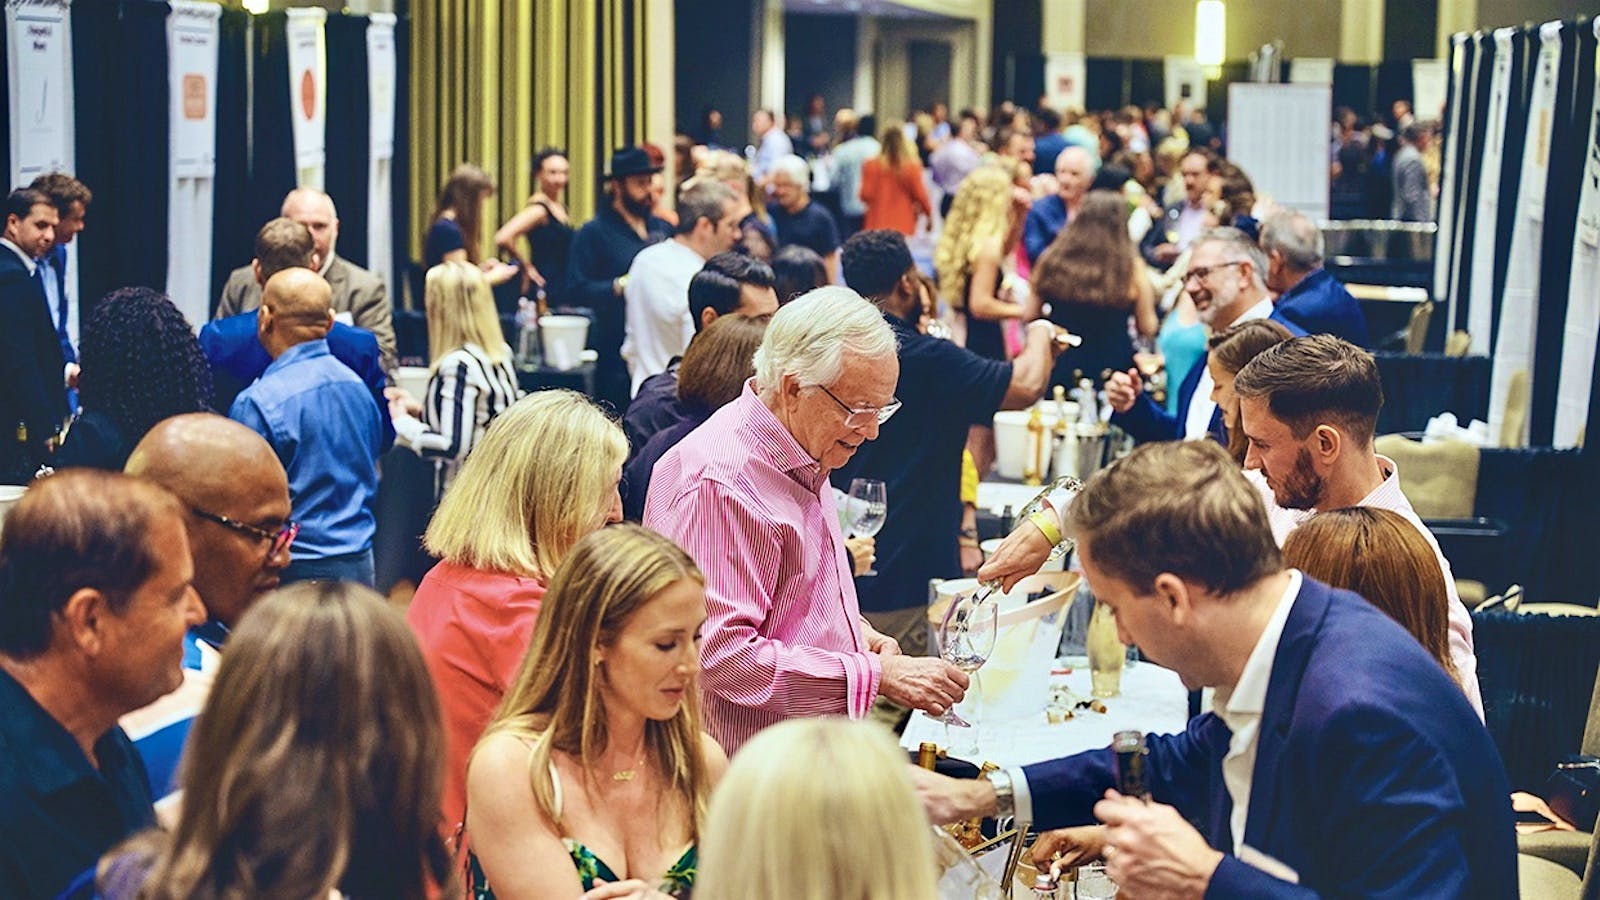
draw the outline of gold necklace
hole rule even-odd
[[[641,755],[638,762],[636,762],[634,767],[617,771],[612,774],[612,780],[616,782],[626,782],[634,780],[637,774],[637,768],[643,764],[645,757]]]

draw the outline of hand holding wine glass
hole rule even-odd
[[[998,604],[984,594],[961,594],[953,598],[938,630],[937,638],[941,657],[961,671],[970,675],[982,667],[993,651],[998,629]],[[971,726],[951,709],[937,720],[943,724],[961,727]]]
[[[886,518],[886,485],[881,480],[858,478],[852,480],[846,502],[847,519],[852,536],[873,538],[882,527]],[[863,577],[877,575],[874,567],[860,573]]]

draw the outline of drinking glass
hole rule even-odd
[[[986,596],[980,597],[973,594],[961,594],[953,598],[937,631],[937,640],[941,657],[968,675],[976,673],[985,663],[994,649],[998,626],[998,603]],[[971,727],[971,724],[957,715],[952,707],[936,720],[948,726]]]
[[[1120,641],[1114,614],[1104,603],[1097,600],[1092,614],[1088,632],[1087,647],[1091,676],[1092,696],[1099,698],[1119,696],[1121,675],[1126,662],[1126,648]]]
[[[846,504],[847,516],[851,533],[857,537],[874,537],[883,526],[886,516],[886,484],[880,480],[856,478],[851,483]],[[878,572],[873,568],[868,568],[861,576],[874,576]]]
[[[1074,900],[1114,900],[1118,893],[1118,885],[1107,875],[1104,863],[1092,863],[1079,867],[1073,889]]]

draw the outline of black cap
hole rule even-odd
[[[607,178],[614,179],[641,174],[653,174],[662,171],[662,166],[653,165],[648,154],[641,148],[629,146],[614,151],[611,157]]]

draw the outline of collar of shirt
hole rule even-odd
[[[1303,583],[1303,576],[1298,570],[1290,569],[1290,581],[1249,656],[1237,682],[1232,688],[1217,687],[1213,702],[1213,709],[1233,731],[1238,732],[1243,719],[1258,719],[1263,712],[1278,645],[1289,614]]]
[[[98,777],[97,769],[83,753],[75,738],[46,710],[37,703],[22,684],[0,670],[0,721],[5,722],[6,742],[14,755],[12,764],[27,772],[25,782],[41,796],[52,794],[81,781]],[[115,740],[108,740],[116,731],[115,726],[96,741],[95,752],[102,770],[112,770],[119,761],[111,756],[117,752]]]
[[[303,342],[290,348],[274,360],[263,373],[263,377],[300,361],[320,356],[326,356],[331,355],[326,338]]]
[[[36,268],[38,263],[21,249],[18,245],[5,238],[0,238],[0,244],[9,249],[24,261],[29,277],[32,277]]]
[[[331,269],[336,258],[336,253],[330,252],[326,260],[323,261],[318,273],[326,279]]]
[[[774,466],[814,492],[826,481],[829,472],[802,448],[788,429],[763,402],[755,390],[755,378],[748,380],[743,392],[737,401],[742,416],[749,424],[757,445],[752,449],[765,455]]]
[[[1384,480],[1367,495],[1357,505],[1361,507],[1367,507],[1397,510],[1403,507],[1409,509],[1410,503],[1401,489],[1397,466],[1393,459],[1380,455],[1375,455]]]
[[[1235,325],[1252,320],[1269,318],[1274,310],[1274,304],[1271,296],[1267,296],[1257,303],[1251,306],[1231,324]]]

